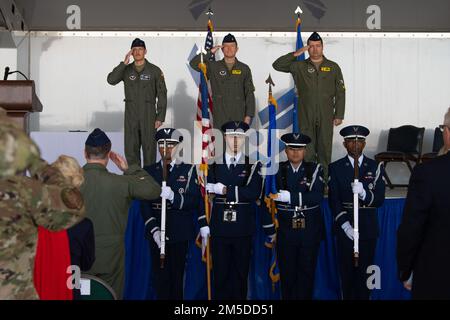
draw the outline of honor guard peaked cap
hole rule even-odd
[[[247,130],[249,130],[249,125],[246,123],[242,121],[230,121],[224,124],[223,124],[221,128],[223,133],[226,135],[244,135]]]
[[[340,135],[344,137],[344,139],[366,139],[370,132],[369,129],[363,126],[357,125],[350,125],[340,130]]]
[[[166,141],[168,143],[172,144],[176,144],[183,141],[183,137],[180,133],[180,132],[173,128],[163,128],[159,130],[158,130],[156,134],[155,135],[155,140],[159,143]]]
[[[311,138],[308,136],[303,134],[287,133],[289,134],[285,134],[281,137],[281,141],[283,141],[286,146],[292,148],[302,148],[304,147],[311,142]]]

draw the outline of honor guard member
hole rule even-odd
[[[85,201],[87,217],[91,220],[94,226],[96,259],[88,273],[100,278],[111,286],[119,299],[122,299],[125,280],[125,234],[127,225],[129,209],[133,200],[149,200],[157,198],[161,192],[158,184],[141,168],[136,164],[128,166],[127,161],[122,157],[111,150],[111,142],[107,135],[97,127],[88,137],[85,143],[85,156],[87,163],[83,166],[84,176],[84,182],[80,188]],[[106,167],[110,159],[125,175],[117,175],[108,171]]]
[[[252,237],[255,232],[255,202],[260,197],[262,185],[262,178],[260,174],[261,164],[258,160],[255,164],[250,164],[250,159],[243,153],[242,148],[245,141],[245,133],[250,127],[243,121],[230,121],[221,126],[225,136],[226,148],[222,158],[209,166],[208,173],[208,183],[205,189],[210,193],[215,193],[213,203],[210,222],[212,263],[213,267],[213,297],[217,300],[227,300],[232,299],[243,300],[247,299],[247,282],[252,249]],[[200,226],[206,226],[206,220],[204,216],[199,219]],[[201,232],[203,239],[209,235],[206,227]]]
[[[365,141],[370,132],[366,127],[354,125],[343,128],[340,133],[344,138],[344,146],[349,154],[345,157],[330,164],[329,171],[329,202],[334,218],[337,241],[337,249],[342,291],[344,300],[365,300],[369,299],[370,292],[367,286],[367,267],[373,264],[374,257],[378,234],[378,225],[377,208],[383,204],[385,196],[385,185],[383,178],[384,167],[362,154],[366,143]],[[353,216],[354,211],[353,204],[353,193],[358,193],[359,201],[359,252],[358,267],[355,267],[353,258],[354,244],[353,239],[354,235]],[[358,157],[359,175],[359,182],[354,185],[354,157]]]
[[[301,131],[312,139],[311,143],[307,146],[306,160],[320,162],[324,169],[324,176],[327,177],[328,166],[331,161],[333,134],[333,125],[337,126],[341,124],[344,118],[345,106],[345,86],[341,70],[338,64],[326,58],[323,54],[323,40],[317,32],[313,32],[308,39],[306,46],[294,52],[289,53],[278,58],[273,64],[274,69],[281,72],[291,73],[294,79],[298,96],[298,124]],[[297,57],[304,53],[306,50],[309,54],[309,58],[302,61],[296,61]]]
[[[173,128],[159,129],[155,136],[161,157],[161,161],[144,168],[161,186],[163,179],[163,164],[167,169],[167,176],[166,187],[162,187],[160,198],[150,201],[143,201],[141,210],[145,225],[145,235],[149,242],[152,265],[152,282],[155,286],[157,300],[183,300],[183,282],[189,241],[195,238],[193,214],[199,213],[202,197],[198,183],[195,165],[183,163],[174,157],[178,143],[182,141],[182,136]],[[166,234],[164,268],[160,267],[161,228],[161,208],[163,195],[166,199],[166,223],[165,228]],[[166,144],[166,150],[164,150],[164,140]]]
[[[107,80],[109,84],[115,85],[122,81],[124,82],[125,97],[124,138],[126,159],[130,165],[135,164],[141,165],[141,146],[142,146],[144,165],[147,166],[155,162],[156,156],[156,149],[154,140],[149,137],[153,137],[157,129],[161,126],[165,119],[167,102],[167,91],[163,73],[160,68],[148,61],[145,57],[147,52],[145,42],[137,38],[132,42],[131,49],[127,54],[124,60],[108,75]],[[130,56],[134,57],[134,63],[130,63]]]
[[[214,128],[221,129],[222,125],[229,121],[239,120],[250,124],[251,120],[255,113],[255,104],[254,87],[252,79],[251,71],[248,65],[241,62],[236,58],[238,47],[236,39],[231,33],[224,37],[222,44],[214,47],[204,55],[203,60],[207,67],[207,76],[211,84],[212,98],[214,107],[213,110],[213,124]],[[200,54],[193,58],[190,62],[191,67],[195,70],[200,72],[199,64],[201,60]],[[221,48],[224,55],[223,59],[219,61],[213,61],[214,54]]]
[[[289,300],[310,300],[313,296],[315,273],[319,247],[323,232],[323,219],[320,205],[323,198],[324,185],[322,165],[304,161],[306,145],[312,140],[307,136],[302,134],[283,134],[281,139],[285,144],[285,150],[288,160],[279,164],[279,170],[276,176],[276,186],[279,191],[276,198],[277,216],[279,224],[276,243],[277,247],[277,256],[280,272],[282,299]]]

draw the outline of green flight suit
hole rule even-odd
[[[86,215],[94,224],[96,261],[88,273],[97,276],[107,282],[114,290],[118,297],[122,298],[124,285],[125,253],[125,234],[128,218],[128,214],[131,203],[133,199],[146,200],[151,200],[160,196],[160,186],[142,169],[137,165],[132,165],[122,176],[111,173],[101,164],[88,163],[83,167],[85,180],[80,188],[85,202]]]
[[[144,162],[144,166],[154,163],[156,159],[156,145],[154,137],[156,131],[155,126],[155,121],[159,121],[164,122],[166,113],[167,101],[167,91],[163,74],[160,68],[145,60],[145,66],[143,70],[138,73],[135,68],[133,63],[127,65],[122,62],[109,73],[107,78],[108,84],[115,85],[122,81],[124,82],[125,100],[124,98],[125,106],[124,129],[125,137],[124,141],[125,147],[125,156],[129,164],[141,164],[140,150],[142,145]]]
[[[243,121],[246,116],[254,117],[255,113],[255,103],[254,88],[250,67],[236,59],[235,63],[231,70],[228,69],[224,59],[217,61],[209,61],[212,52],[208,51],[206,55],[203,55],[203,59],[207,67],[207,76],[210,81],[212,94],[213,106],[213,127],[220,130],[222,125],[229,121]],[[190,61],[190,65],[195,71],[200,71],[198,66],[201,61],[200,53]]]
[[[319,162],[324,167],[324,176],[328,178],[328,166],[331,161],[332,146],[333,138],[333,119],[344,119],[345,105],[345,86],[341,70],[338,64],[324,57],[323,61],[317,69],[309,58],[303,61],[297,61],[293,53],[289,53],[278,58],[273,64],[273,68],[278,71],[291,73],[295,82],[298,94],[298,122],[301,133],[308,135],[313,141],[307,145],[305,160],[308,161]]]

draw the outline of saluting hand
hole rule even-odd
[[[124,61],[123,60],[124,64],[128,65],[130,62],[130,58],[132,54],[133,50],[132,48],[126,55]]]
[[[118,154],[112,151],[111,151],[109,156],[111,160],[120,170],[124,172],[125,171],[128,169],[128,164],[125,158]]]
[[[301,48],[294,52],[294,56],[296,57],[299,56],[305,52],[309,49],[309,45],[305,46]]]
[[[218,50],[222,48],[222,45],[219,45],[215,46],[210,50],[212,54],[215,54]]]

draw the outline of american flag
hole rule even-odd
[[[207,67],[202,58],[200,65],[200,77],[199,92],[197,104],[198,108],[197,116],[197,120],[201,121],[202,131],[202,157],[200,169],[201,173],[199,176],[201,192],[204,200],[204,206],[206,219],[209,225],[210,211],[211,209],[208,195],[206,191],[207,178],[208,174],[208,159],[214,153],[213,141],[210,130],[212,127],[212,103],[210,87],[207,76]],[[208,23],[208,31],[205,43],[205,49],[211,49],[213,44],[212,31],[213,29],[211,20],[209,18]],[[208,260],[208,248],[202,255],[202,260],[207,263]],[[196,241],[197,246],[201,247],[201,238],[198,234]],[[210,58],[214,61],[214,55]],[[210,262],[208,266],[212,266]]]
[[[211,95],[211,90],[209,81],[207,81],[207,96],[208,104],[207,108],[208,114],[208,123],[207,125],[208,129],[212,128],[212,113],[213,107]],[[213,30],[213,25],[211,19],[209,19],[207,27],[208,29],[207,35],[205,41],[204,50],[210,50],[213,46],[213,38],[212,34]],[[204,125],[203,122],[204,117],[202,109],[202,105],[201,84],[199,86],[199,91],[197,103],[197,121],[202,121],[202,134]],[[211,153],[213,149],[212,144],[211,138],[208,147]],[[210,58],[210,61],[215,61],[215,57],[213,53]]]

